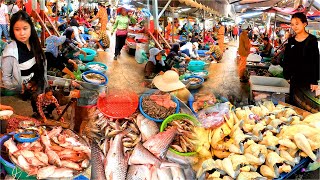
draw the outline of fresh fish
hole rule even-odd
[[[19,155],[17,158],[18,165],[24,170],[28,172],[30,168],[30,165],[24,157],[25,156]]]
[[[174,180],[184,180],[186,179],[184,173],[183,169],[179,167],[170,167],[173,179]]]
[[[82,169],[79,164],[75,163],[71,161],[66,160],[62,160],[61,162],[62,166],[63,167],[72,169],[80,171]]]
[[[147,119],[141,114],[140,113],[137,117],[137,124],[142,136],[142,142],[144,142],[148,140],[151,137],[159,133],[159,129],[156,123],[153,121]]]
[[[55,165],[59,167],[61,167],[61,161],[58,155],[55,151],[52,151],[52,150],[48,148],[47,150],[46,148],[46,153],[48,157],[49,162],[51,165]]]
[[[106,178],[103,163],[104,165],[104,156],[102,152],[97,143],[93,140],[91,143],[91,160],[92,164],[91,169],[91,178],[89,179],[100,180],[106,180]]]
[[[102,145],[102,150],[104,155],[106,156],[109,150],[109,143],[108,139],[105,139],[104,143]]]
[[[73,171],[72,169],[64,168],[57,168],[53,171],[55,172],[48,177],[53,178],[68,178],[73,177]]]
[[[145,165],[130,165],[128,169],[126,180],[151,180],[151,172],[149,168]]]
[[[42,168],[38,170],[37,179],[44,179],[50,177],[54,172],[56,168],[56,166],[48,166],[43,168]]]
[[[41,135],[40,138],[43,145],[47,148],[51,146],[50,140],[48,136],[46,135]]]
[[[91,157],[91,151],[89,147],[81,144],[82,145],[71,148],[75,151],[82,152],[84,152],[90,159]]]
[[[171,169],[169,168],[159,168],[157,169],[158,179],[161,180],[172,180],[173,178],[171,171]]]
[[[105,172],[107,180],[125,180],[128,166],[128,158],[129,157],[125,156],[123,149],[124,151],[122,140],[123,137],[131,131],[130,127],[119,134],[115,136],[114,140],[110,143],[110,148],[107,157],[107,163],[105,168]]]
[[[186,180],[192,180],[196,179],[196,173],[195,172],[190,165],[188,167],[184,168],[183,167],[184,174],[186,178]]]
[[[11,154],[17,151],[18,151],[18,149],[15,142],[14,142],[12,138],[8,139],[4,144],[4,146],[9,150],[9,154]]]
[[[82,169],[83,167],[84,169],[89,167],[90,161],[88,159],[84,159],[86,160],[82,161],[81,165]]]
[[[34,154],[37,159],[38,159],[43,163],[47,165],[49,164],[48,156],[44,153],[42,152],[35,152],[35,154]]]
[[[174,127],[167,130],[168,131],[161,132],[156,135],[153,136],[144,143],[143,146],[156,156],[161,159],[163,159],[165,156],[168,149],[174,138],[177,133],[177,127]]]
[[[159,159],[157,158],[150,152],[140,143],[138,143],[135,147],[129,159],[128,165],[136,165],[141,164],[145,165],[150,164],[159,167],[161,163]]]
[[[59,127],[55,127],[47,134],[49,138],[55,137],[59,135],[62,131],[63,130],[61,126],[57,126]]]

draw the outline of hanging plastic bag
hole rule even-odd
[[[146,57],[146,53],[145,50],[147,45],[143,43],[137,43],[136,45],[135,60],[140,64],[141,64],[147,61],[149,59]]]
[[[201,123],[203,127],[208,129],[212,129],[216,128],[220,126],[224,123],[224,116],[228,114],[230,107],[230,106],[228,102],[224,103],[219,103],[216,105],[199,111],[198,115],[198,119],[200,123]]]

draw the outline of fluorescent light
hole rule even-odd
[[[261,12],[255,12],[251,13],[247,13],[240,16],[242,18],[248,18],[260,15],[263,13]]]
[[[192,8],[186,8],[184,9],[179,10],[183,12],[190,10]]]

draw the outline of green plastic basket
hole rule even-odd
[[[194,117],[187,114],[175,114],[171,115],[165,119],[162,123],[160,128],[160,132],[163,132],[167,126],[167,124],[171,122],[176,120],[180,120],[185,118],[190,120],[197,126],[201,125],[200,124],[198,120]],[[178,155],[185,156],[192,156],[196,154],[197,154],[197,152],[193,152],[183,153],[177,151],[171,148],[169,148],[170,151]]]

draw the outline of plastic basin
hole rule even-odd
[[[199,76],[192,76],[194,75],[187,77],[186,76],[185,80],[189,81],[189,85],[188,89],[197,89],[201,87],[204,82],[204,78],[203,78]],[[191,78],[195,78],[200,79],[200,82],[196,83],[197,84],[192,84],[190,80]]]
[[[104,63],[98,62],[90,62],[88,63],[87,63],[85,67],[86,67],[86,69],[92,70],[104,73],[106,72],[108,68]],[[98,65],[104,68],[102,69],[104,70],[97,70],[90,68],[90,65]]]
[[[156,122],[162,122],[165,120],[163,119],[158,119],[150,117],[146,112],[145,113],[142,107],[142,101],[144,96],[152,95],[151,94],[151,93],[149,94],[144,94],[140,96],[139,103],[139,109],[142,115],[148,119]],[[179,102],[177,98],[173,96],[171,96],[173,101],[175,102],[177,106],[176,107],[175,115],[176,114],[180,112],[180,106]]]
[[[204,70],[206,63],[202,61],[195,60],[191,60],[188,65],[188,69],[189,71]]]
[[[201,78],[207,79],[209,75],[209,72],[206,70],[196,70],[191,73],[195,76],[196,76],[203,77]]]
[[[25,179],[32,180],[37,178],[33,176],[30,176],[25,172],[21,170],[21,169],[17,167],[12,163],[7,161],[2,157],[2,153],[1,152],[0,161],[4,168],[6,172],[10,175],[19,179]],[[4,136],[0,138],[0,148],[2,151],[2,147],[4,143],[4,142],[11,138],[14,133],[10,133],[9,135],[4,135]]]
[[[97,54],[97,52],[95,50],[87,48],[82,48],[83,51],[87,53],[87,55],[85,58],[83,54],[81,54],[79,55],[79,59],[84,62],[90,62],[94,60],[94,58]]]
[[[95,85],[104,86],[108,83],[108,79],[106,75],[100,72],[91,70],[89,71],[85,71],[87,72],[82,73],[82,78],[85,82],[90,83]],[[96,83],[92,81],[91,81],[84,76],[90,73],[92,73],[100,75],[104,77],[105,78],[105,82],[98,84],[100,83]]]
[[[188,119],[192,121],[195,125],[199,126],[200,124],[198,120],[194,117],[187,114],[174,114],[172,115],[171,115],[165,119],[162,123],[160,128],[160,132],[163,132],[167,126],[167,124],[173,121],[183,119]],[[192,156],[196,154],[197,154],[197,152],[193,152],[183,153],[177,151],[171,148],[169,148],[170,151],[176,154],[183,156]]]

